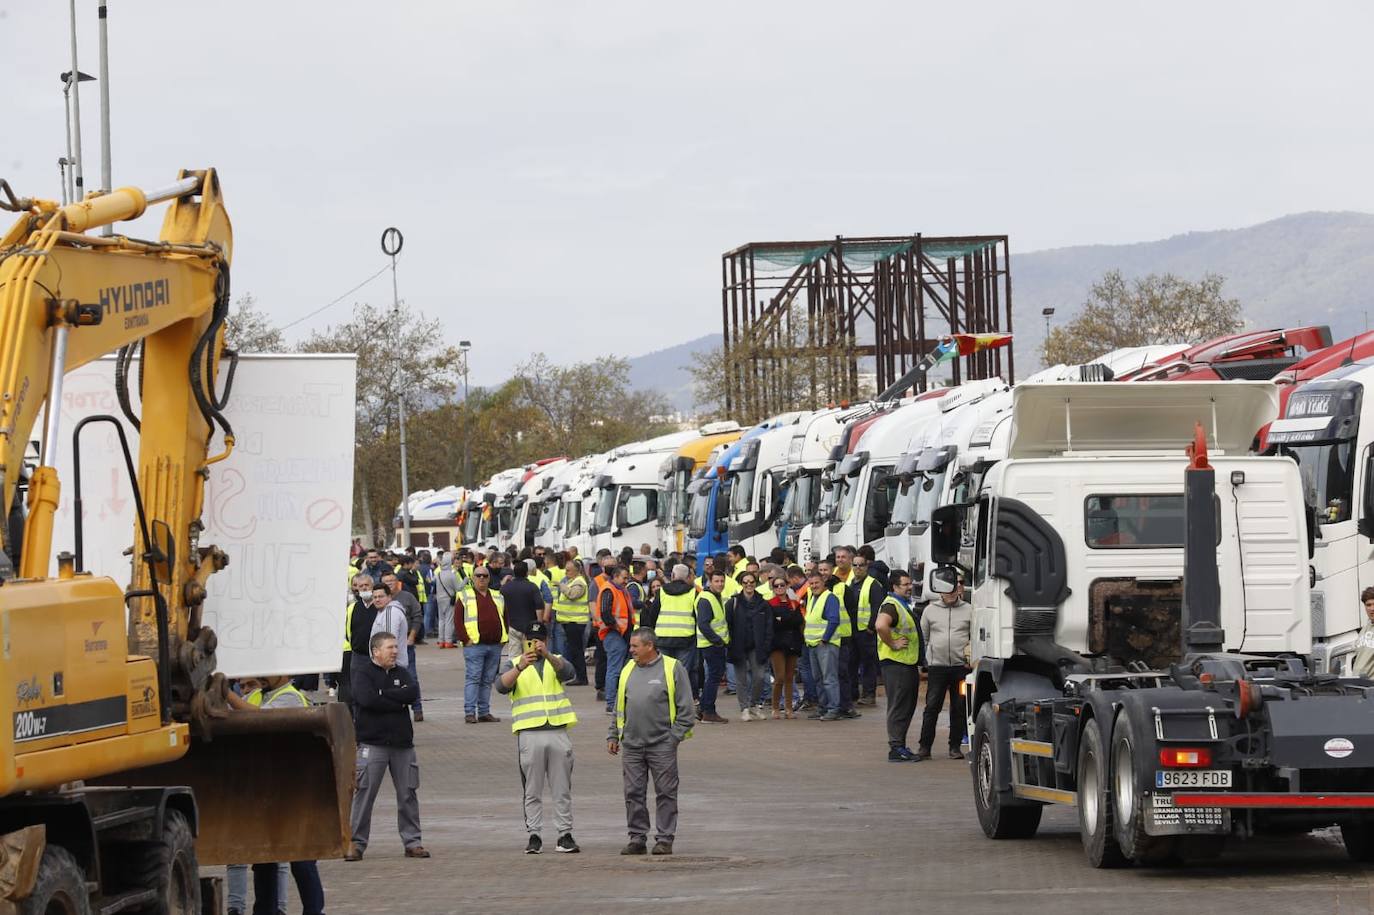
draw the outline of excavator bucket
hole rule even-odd
[[[190,786],[200,809],[197,853],[200,865],[256,863],[339,858],[345,853],[349,839],[349,816],[355,780],[355,741],[352,721],[344,703],[332,703],[311,708],[262,710],[210,720],[208,728],[193,727],[191,750],[176,762],[121,773],[101,780],[101,784]]]

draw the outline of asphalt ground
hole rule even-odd
[[[974,814],[968,763],[944,759],[945,731],[936,736],[936,759],[914,764],[887,763],[883,698],[859,720],[825,723],[807,720],[740,722],[735,697],[722,695],[718,706],[730,724],[698,724],[694,738],[682,745],[679,829],[672,857],[621,857],[626,836],[620,762],[605,752],[607,718],[591,687],[569,687],[581,723],[574,728],[574,833],[583,851],[578,855],[554,854],[550,804],[546,803],[543,855],[526,856],[520,782],[507,698],[493,694],[492,707],[501,724],[463,723],[461,650],[438,650],[430,643],[418,650],[426,720],[415,727],[421,765],[421,820],[429,861],[403,858],[390,788],[384,786],[375,808],[371,843],[362,862],[320,861],[330,915],[473,912],[607,912],[679,909],[692,912],[899,912],[1208,913],[1374,912],[1372,869],[1349,862],[1334,832],[1230,843],[1219,860],[1155,869],[1094,870],[1085,863],[1072,808],[1051,807],[1035,839],[995,842],[984,837]]]

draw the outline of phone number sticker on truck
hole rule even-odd
[[[1232,784],[1232,772],[1228,770],[1158,770],[1156,774],[1156,788],[1230,788]]]

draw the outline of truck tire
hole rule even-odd
[[[1341,824],[1340,831],[1347,854],[1351,860],[1358,862],[1369,862],[1374,861],[1374,824],[1363,818],[1355,821]]]
[[[994,720],[990,705],[985,703],[978,712],[971,748],[974,760],[972,771],[975,805],[980,824],[987,837],[994,839],[1016,839],[1033,837],[1038,828],[1043,810],[1040,804],[1014,805],[1005,804],[996,786],[995,757],[992,736]]]
[[[155,889],[158,894],[157,901],[138,911],[141,915],[199,915],[201,909],[199,873],[193,832],[186,817],[180,811],[169,809],[165,811],[162,841],[131,843],[125,861],[127,878],[137,887]]]
[[[91,910],[85,880],[85,873],[69,851],[57,845],[48,845],[43,852],[33,890],[28,897],[19,901],[18,910],[22,915],[89,915]]]
[[[1110,781],[1110,761],[1097,719],[1090,719],[1085,726],[1080,739],[1077,766],[1078,802],[1077,807],[1081,838],[1088,861],[1095,868],[1116,868],[1129,864],[1113,833],[1112,801],[1108,789]]]
[[[1151,836],[1145,830],[1144,800],[1140,788],[1142,782],[1141,773],[1137,771],[1139,743],[1128,713],[1123,713],[1117,718],[1112,741],[1111,768],[1112,777],[1110,794],[1113,806],[1112,816],[1115,836],[1122,854],[1138,865],[1155,866],[1168,862],[1174,855],[1176,843],[1173,836]]]

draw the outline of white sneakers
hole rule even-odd
[[[742,722],[755,721],[762,721],[767,719],[766,710],[762,707],[754,707],[742,710],[740,714],[740,719]]]
[[[746,708],[740,712],[740,720],[743,722],[748,722],[754,719],[750,709]]]

